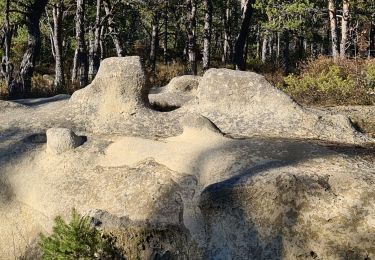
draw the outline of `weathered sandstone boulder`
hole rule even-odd
[[[51,128],[46,131],[47,141],[47,151],[48,153],[52,153],[59,154],[69,150],[71,150],[79,146],[83,143],[83,138],[79,136],[76,135],[72,130],[65,128]]]
[[[81,107],[88,116],[92,116],[106,118],[111,118],[121,116],[128,116],[135,113],[147,103],[147,95],[148,91],[145,86],[145,77],[143,68],[141,62],[140,57],[134,56],[133,57],[113,58],[106,59],[102,62],[99,70],[95,78],[91,84],[85,88],[75,92],[72,96],[70,101],[73,106],[75,105]]]
[[[186,103],[193,99],[196,95],[196,93],[201,77],[189,75],[182,76],[173,78],[167,86],[161,88],[151,89],[149,96],[149,100],[152,105],[157,107],[164,108],[173,107],[177,108],[182,106]]]
[[[191,105],[192,110],[205,116],[217,125],[223,132],[237,136],[263,136],[293,138],[303,138],[327,140],[336,142],[357,143],[371,142],[370,139],[356,131],[351,124],[348,118],[342,115],[333,115],[324,112],[307,110],[303,108],[293,101],[290,97],[267,82],[263,76],[250,72],[243,72],[224,69],[210,69],[204,75],[198,87],[197,102]]]

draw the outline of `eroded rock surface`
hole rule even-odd
[[[307,138],[350,143],[358,143],[371,142],[367,137],[355,131],[349,119],[343,115],[337,114],[330,114],[319,111],[313,111],[302,108],[283,92],[277,89],[267,82],[263,76],[250,72],[243,72],[224,69],[210,69],[204,75],[200,83],[197,95],[196,104],[192,105],[192,110],[197,112],[205,116],[214,122],[224,132],[239,136],[263,136],[293,138]]]
[[[47,143],[47,152],[49,153],[53,153],[57,154],[62,153],[66,151],[71,150],[81,145],[84,141],[82,137],[78,136],[72,131],[70,129],[64,128],[51,128],[46,131]]]
[[[195,97],[199,84],[201,77],[197,76],[187,75],[173,78],[167,86],[160,88],[151,89],[149,96],[149,100],[152,105],[162,110],[168,110],[168,108],[178,108],[182,106],[187,103]]]
[[[375,184],[374,150],[363,144],[374,144],[372,139],[356,131],[345,116],[301,107],[283,93],[275,89],[260,76],[253,73],[218,70],[209,70],[200,82],[194,98],[177,110],[163,113],[153,110],[147,100],[144,74],[138,57],[109,58],[103,62],[97,77],[89,87],[75,93],[70,100],[57,100],[34,106],[29,106],[0,102],[0,106],[6,108],[0,116],[0,259],[11,259],[32,252],[40,232],[50,233],[53,220],[57,215],[68,217],[72,208],[94,217],[97,226],[118,236],[121,248],[139,258],[167,257],[203,259],[375,259]],[[64,152],[54,153],[45,151],[50,144],[50,128],[65,128],[63,137],[72,141]],[[73,132],[87,136],[87,141],[78,145]]]

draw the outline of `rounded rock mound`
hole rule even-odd
[[[69,150],[71,150],[79,146],[83,143],[83,138],[79,136],[76,135],[72,130],[65,128],[51,128],[46,131],[47,139],[47,152],[53,154],[60,154]]]
[[[313,139],[318,139],[328,141],[348,143],[368,143],[373,141],[370,138],[356,131],[347,117],[340,115],[331,114],[320,111],[314,111],[305,109],[292,100],[288,95],[273,86],[261,75],[251,72],[236,71],[227,69],[210,69],[204,75],[198,87],[196,103],[189,104],[189,110],[200,114],[208,118],[224,132],[236,136],[247,137],[256,136]]]

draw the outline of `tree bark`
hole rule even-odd
[[[81,88],[86,86],[88,82],[88,62],[86,46],[85,41],[84,23],[85,11],[85,0],[77,0],[76,17],[76,36],[77,46],[75,52],[73,63],[72,79],[72,83],[74,84],[78,83]]]
[[[348,37],[348,26],[349,22],[350,6],[349,0],[343,0],[343,5],[342,24],[341,36],[340,51],[340,58],[345,59],[346,57],[346,53]]]
[[[212,27],[211,29],[212,19],[212,1],[210,0],[204,0],[205,19],[203,20],[205,21],[204,26],[204,39],[203,60],[203,69],[204,71],[209,69],[210,65],[210,61],[211,43]]]
[[[296,40],[297,40],[296,44],[297,50],[298,59],[301,60],[304,58],[305,54],[305,38],[302,36],[298,36]]]
[[[58,2],[52,7],[53,21],[53,31],[52,38],[55,62],[55,71],[54,88],[56,93],[61,93],[64,84],[63,61],[62,29],[63,19],[63,12],[64,8],[62,2]]]
[[[153,15],[152,27],[150,53],[150,58],[149,56],[150,62],[150,70],[155,73],[156,65],[157,53],[159,45],[159,13],[157,12],[156,11]]]
[[[164,8],[164,31],[163,48],[163,56],[164,64],[166,65],[168,61],[168,21],[169,23],[168,17],[168,13],[169,9],[168,0],[166,0],[164,3],[165,7]]]
[[[311,44],[311,54],[314,60],[315,59],[318,57],[318,34],[315,32],[313,32],[313,36]]]
[[[235,46],[234,63],[237,70],[245,70],[246,68],[246,63],[244,59],[244,48],[248,37],[251,19],[252,13],[252,6],[253,0],[246,0],[242,2],[242,22],[239,34],[236,41]]]
[[[282,34],[282,40],[284,45],[283,48],[281,64],[281,66],[285,75],[286,75],[289,73],[290,65],[290,32],[287,30],[285,30]]]
[[[103,3],[105,12],[108,17],[108,29],[116,49],[117,56],[119,57],[123,57],[125,54],[123,47],[123,46],[119,33],[117,29],[117,26],[113,18],[113,14],[112,7],[110,1],[111,0],[104,0]]]
[[[369,41],[370,42],[369,47],[368,57],[370,58],[375,57],[375,23],[374,16],[375,16],[374,14],[371,18],[370,23]]]
[[[335,62],[337,62],[339,52],[338,48],[338,44],[337,25],[336,9],[335,5],[334,0],[328,0],[328,9],[330,22],[331,40],[332,56]]]
[[[100,58],[101,56],[100,51],[101,21],[101,10],[102,0],[97,0],[96,9],[96,18],[94,26],[92,29],[92,35],[89,54],[90,52],[89,59],[89,79],[90,81],[94,79],[99,69],[100,65]]]
[[[188,61],[188,73],[193,75],[197,75],[197,71],[196,50],[196,15],[197,11],[196,4],[195,0],[186,0],[186,4],[188,12],[187,17],[187,25],[188,41],[187,45]]]
[[[13,67],[10,62],[10,57],[11,45],[12,37],[16,28],[12,28],[10,24],[10,0],[6,0],[5,10],[5,14],[4,41],[4,53],[2,59],[1,73],[5,80],[8,90],[8,91],[10,95],[12,91],[11,88],[11,84],[13,79],[12,77],[13,71]]]
[[[230,26],[231,13],[231,9],[230,0],[226,0],[225,3],[225,8],[223,14],[224,37],[222,62],[225,64],[232,60],[232,46]]]
[[[19,73],[16,78],[14,84],[12,83],[11,91],[10,96],[17,96],[28,97],[31,93],[32,79],[35,68],[36,60],[40,52],[41,45],[40,34],[40,20],[41,16],[45,9],[48,0],[33,0],[28,6],[27,10],[25,14],[25,22],[27,30],[28,36],[28,44],[21,63]]]
[[[263,63],[265,63],[267,59],[267,52],[268,40],[268,36],[266,35],[263,36],[262,47],[262,52],[261,59]]]

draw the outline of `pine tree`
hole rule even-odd
[[[55,223],[52,234],[48,237],[42,234],[40,236],[41,238],[40,245],[43,255],[43,259],[98,259],[96,258],[105,259],[121,259],[116,252],[113,238],[102,236],[101,232],[91,225],[89,216],[83,217],[73,208],[70,222],[66,223],[60,216],[55,219]]]

